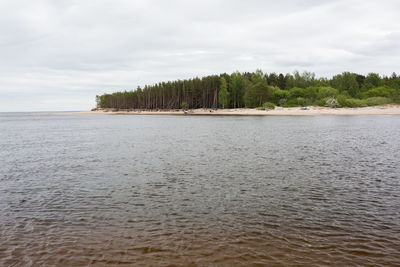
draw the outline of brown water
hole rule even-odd
[[[226,266],[271,265],[400,266],[400,116],[248,117],[133,116],[88,115],[0,114],[0,266],[41,265],[45,266],[130,265],[221,265]]]

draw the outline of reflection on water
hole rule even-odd
[[[115,116],[109,115],[0,115],[0,265],[86,265],[90,264],[201,265],[248,265],[252,264],[285,265],[358,265],[384,266],[400,264],[400,172],[398,166],[400,162],[400,117],[395,116],[240,117]]]

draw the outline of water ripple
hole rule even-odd
[[[84,266],[90,265],[213,266],[283,265],[288,266],[329,265],[400,266],[400,182],[399,161],[400,157],[399,116],[317,117],[267,117],[259,118],[239,117],[97,116],[83,115],[27,116],[0,117],[0,235],[0,265],[9,266],[31,265]]]

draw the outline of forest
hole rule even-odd
[[[389,104],[400,104],[400,77],[395,72],[390,76],[382,76],[376,73],[370,73],[366,76],[355,73],[345,72],[336,75],[331,78],[316,78],[314,73],[306,71],[302,73],[296,72],[289,74],[263,73],[260,69],[252,73],[248,72],[235,72],[230,75],[226,73],[199,78],[162,82],[156,84],[139,87],[135,90],[128,90],[96,96],[97,108],[155,110],[170,109],[223,108],[274,108],[275,106],[288,107],[317,106],[342,107],[362,107]]]

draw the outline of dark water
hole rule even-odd
[[[400,266],[400,116],[247,117],[126,116],[106,115],[44,115],[2,114],[0,120],[0,265],[64,266],[95,265],[246,265],[335,265]]]

